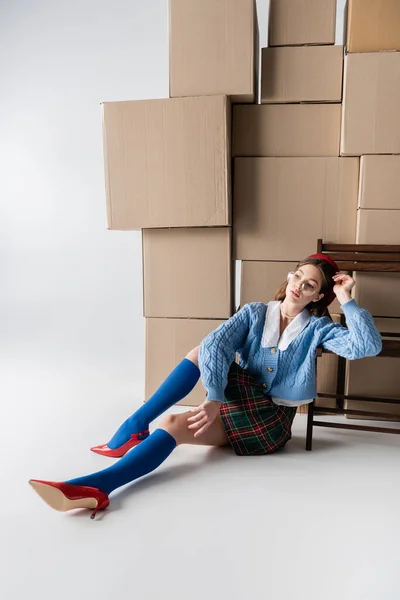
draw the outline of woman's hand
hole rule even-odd
[[[350,276],[344,273],[338,273],[332,277],[335,284],[333,290],[338,299],[342,304],[351,298],[350,291],[355,285],[354,279]]]
[[[210,426],[215,419],[219,412],[221,404],[221,402],[217,401],[213,401],[205,400],[200,406],[192,408],[190,412],[197,413],[193,416],[188,418],[188,422],[192,423],[187,427],[190,429],[197,429],[194,434],[194,437],[198,437],[206,431]]]

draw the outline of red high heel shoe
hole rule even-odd
[[[149,435],[149,429],[139,433],[132,434],[130,439],[126,443],[119,447],[115,449],[109,448],[107,444],[102,445],[93,447],[89,450],[102,455],[114,458],[119,458],[125,455],[130,449],[139,444],[146,439]]]
[[[102,510],[108,507],[110,503],[108,495],[97,488],[91,487],[74,485],[63,482],[53,482],[31,479],[29,483],[42,499],[52,508],[59,511],[68,511],[73,509],[82,508],[94,509],[90,518],[94,519],[98,510]]]

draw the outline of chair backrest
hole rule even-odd
[[[318,239],[317,252],[322,254],[326,253],[337,263],[340,270],[347,271],[391,272],[400,272],[400,245],[353,244],[334,244],[324,243],[322,239]]]

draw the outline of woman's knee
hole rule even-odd
[[[199,350],[200,346],[198,346],[194,348],[186,355],[186,358],[198,366],[198,362]]]
[[[186,412],[178,414],[172,414],[166,415],[160,425],[160,427],[168,432],[175,440],[177,445],[187,444],[213,446],[224,446],[230,443],[225,430],[219,414],[206,431],[199,436],[195,438],[195,429],[189,429],[189,423],[188,419],[194,415],[190,410]]]
[[[181,439],[183,430],[187,424],[186,420],[183,416],[183,414],[170,414],[165,416],[162,420],[160,424],[160,428],[165,430],[173,436],[179,445]]]

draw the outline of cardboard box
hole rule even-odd
[[[357,272],[354,277],[356,284],[353,295],[354,298],[361,307],[369,311],[373,316],[388,317],[395,317],[400,318],[400,305],[399,301],[400,295],[400,273],[363,273]]]
[[[146,323],[146,363],[145,398],[149,399],[180,361],[212,331],[224,321],[220,320],[174,319],[157,319],[147,318]],[[177,404],[187,406],[197,406],[206,400],[206,394],[200,380],[190,394]]]
[[[303,46],[298,47],[262,48],[262,55],[261,103],[300,102],[342,102],[343,46]]]
[[[287,273],[294,270],[299,260],[286,262],[286,261],[279,262],[265,261],[251,261],[247,260],[241,262],[240,306],[253,302],[262,302],[267,303],[273,300],[277,291],[286,280]]]
[[[370,155],[361,157],[359,199],[359,208],[366,209],[394,209],[400,210],[400,156]],[[400,242],[400,232],[397,240]]]
[[[253,260],[292,261],[301,259],[316,251],[317,239],[322,238],[324,242],[339,243],[355,243],[359,164],[359,159],[324,158],[242,158],[235,160],[235,182],[233,240],[234,238],[234,259],[239,260]]]
[[[354,277],[356,281],[356,285],[354,289],[354,297],[359,304],[373,315],[379,317],[400,317],[400,273],[384,273],[356,272]],[[374,210],[358,209],[357,214],[357,223],[356,242],[362,244],[400,244],[400,210]]]
[[[319,44],[334,44],[335,40],[336,16],[336,0],[270,0],[268,46],[279,46]]]
[[[357,212],[357,223],[356,242],[360,244],[400,244],[400,210],[375,210],[359,209]]]
[[[256,99],[257,73],[259,46],[256,8],[254,0],[169,0],[169,39],[170,97],[229,94],[235,102],[252,102]]]
[[[368,54],[350,54],[345,57],[341,146],[341,155],[386,154],[400,154],[400,121],[399,117],[400,95],[400,53],[385,52]]]
[[[400,399],[400,362],[399,358],[385,357],[372,357],[353,361],[347,362],[346,379],[346,388],[345,393],[348,394],[394,398]],[[346,408],[357,410],[366,410],[387,413],[394,416],[390,420],[400,420],[400,405],[399,405],[348,400],[345,404]],[[400,319],[375,319],[375,323],[380,332],[397,333],[400,339]],[[348,415],[348,418],[356,419],[361,417]],[[378,417],[373,417],[372,420],[381,420]],[[385,416],[381,419],[385,421]]]
[[[274,299],[278,290],[286,280],[288,272],[295,270],[300,259],[292,262],[280,261],[281,262],[264,261],[242,261],[241,266],[241,273],[240,306],[253,302],[262,302],[266,303]],[[339,301],[335,300],[329,307],[330,314],[333,314],[341,312]]]
[[[222,226],[230,224],[230,104],[226,96],[175,99],[163,99],[107,103],[103,105],[103,123],[108,229],[137,230],[143,228],[201,226]]]
[[[245,156],[263,156],[280,157],[339,156],[341,108],[340,104],[291,104],[286,105],[262,105],[234,106],[233,113],[233,153],[234,157]]]
[[[233,269],[231,253],[231,228],[184,228],[180,229],[143,229],[144,317],[175,318],[225,319],[232,315],[233,307]]]
[[[347,46],[347,52],[374,52],[381,51],[400,50],[400,4],[399,0],[348,0]]]

